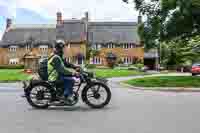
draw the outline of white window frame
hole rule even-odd
[[[39,48],[40,52],[41,50],[42,55],[47,55],[48,53],[48,45],[40,45]]]
[[[93,57],[92,62],[94,64],[101,64],[101,58],[99,57]]]
[[[48,47],[48,45],[40,45],[39,48],[41,51],[47,51]]]
[[[71,44],[69,42],[67,45],[67,48],[71,48]]]
[[[71,57],[67,57],[67,60],[70,64],[71,62]]]
[[[18,64],[19,63],[19,59],[17,58],[13,58],[15,59],[10,59],[9,62],[9,64]]]
[[[124,57],[123,59],[123,63],[126,64],[132,64],[132,57]]]
[[[10,52],[16,52],[18,47],[16,46],[10,46],[9,49]]]
[[[107,44],[108,46],[106,47],[111,48],[115,48],[115,47],[114,43],[109,43]]]
[[[95,43],[93,47],[95,50],[100,50],[101,48],[101,44],[97,43]]]
[[[103,45],[99,44],[97,46],[97,50],[100,50],[102,46]]]
[[[30,50],[30,46],[31,45],[27,44],[25,46],[26,51],[29,51]]]

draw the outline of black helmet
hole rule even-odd
[[[55,44],[54,48],[59,50],[64,48],[65,43],[63,43],[65,42],[61,40],[57,40],[55,43]]]
[[[56,49],[55,53],[61,56],[63,55],[63,49],[65,44],[64,41],[60,40],[57,40],[55,43],[54,48]]]

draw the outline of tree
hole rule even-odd
[[[143,14],[141,15],[147,16],[147,20],[143,23],[139,29],[139,34],[141,39],[142,38],[147,48],[154,47],[155,47],[155,41],[156,39],[160,41],[160,42],[173,39],[173,38],[180,37],[184,38],[193,36],[200,33],[200,1],[198,0],[153,0],[149,1],[145,0],[133,0],[136,10]],[[131,1],[125,0],[122,1],[129,3]]]
[[[192,63],[199,60],[199,56],[200,54],[198,52],[194,52],[194,49],[195,49],[192,43],[196,42],[193,40],[195,39],[189,38],[184,39],[176,38],[172,40],[167,42],[164,42],[161,44],[162,48],[162,55],[161,57],[163,61],[163,64],[168,68],[182,67],[191,66]],[[199,43],[198,45],[200,46]]]

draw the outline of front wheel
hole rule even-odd
[[[194,73],[192,73],[192,76],[196,76],[196,74]]]
[[[85,88],[82,93],[82,98],[84,102],[88,105],[93,108],[102,108],[108,104],[109,104],[109,103],[111,99],[111,92],[108,86],[102,83],[95,83]]]

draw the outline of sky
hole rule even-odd
[[[90,20],[95,21],[137,21],[138,12],[134,10],[134,5],[132,4],[127,4],[123,2],[121,1],[123,0],[0,0],[0,40],[5,29],[6,18],[11,18],[15,24],[37,24],[56,23],[56,12],[61,11],[64,19],[76,18],[80,18],[84,16],[84,12],[89,12],[89,14]]]

